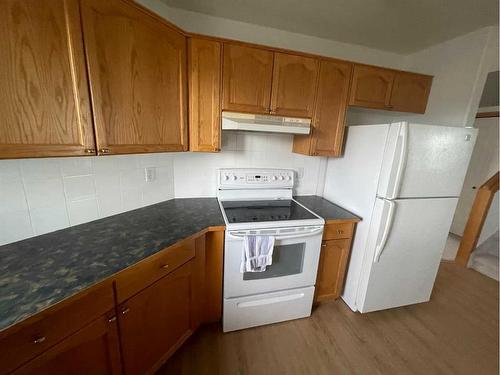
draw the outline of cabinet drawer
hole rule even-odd
[[[195,253],[195,240],[186,240],[167,248],[120,273],[116,278],[116,290],[118,303],[122,302],[171,272],[194,257]]]
[[[61,302],[50,308],[35,315],[5,331],[0,333],[0,375],[6,374],[28,361],[69,336],[108,311],[114,308],[113,288],[110,280],[78,294],[77,296]]]
[[[352,237],[354,224],[352,223],[338,223],[334,224],[326,224],[324,228],[323,240],[344,239]]]

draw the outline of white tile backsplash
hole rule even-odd
[[[61,229],[68,227],[170,199],[174,197],[173,154],[157,154],[92,157],[50,158],[42,159],[0,160],[0,245]],[[144,167],[156,167],[157,175],[154,181],[146,183]]]
[[[35,235],[39,235],[65,228],[69,226],[69,221],[68,214],[65,204],[64,206],[54,207],[37,208],[30,210],[31,221],[33,227],[33,231]]]
[[[26,181],[25,179],[25,187],[27,200],[29,209],[48,207],[58,207],[65,204],[65,198],[62,178],[59,175],[59,178],[53,178],[40,180]]]
[[[216,195],[216,172],[218,168],[229,167],[289,168],[297,171],[300,169],[304,169],[304,176],[297,180],[295,194],[315,194],[323,189],[318,189],[318,183],[322,183],[325,168],[324,157],[310,157],[292,153],[293,135],[282,134],[281,134],[222,131],[222,152],[213,154],[207,153],[175,153],[174,168],[175,197],[212,197]]]
[[[96,193],[94,179],[94,175],[88,175],[84,176],[64,177],[63,179],[65,192],[67,200],[72,201],[95,198]]]
[[[26,211],[28,208],[24,191],[24,186],[22,180],[16,180],[10,181],[6,180],[0,180],[0,195],[2,202],[0,206],[0,215],[10,212],[15,211]]]
[[[188,152],[89,157],[8,160],[0,160],[0,245],[79,224],[170,199],[174,197],[216,197],[216,170],[223,167],[249,167],[288,168],[303,172],[301,178],[297,179],[295,194],[317,194],[322,191],[324,183],[325,158],[305,156],[291,153],[293,136],[286,134],[272,134],[223,131],[222,136],[222,151],[218,153],[192,153]],[[145,182],[145,167],[156,167],[156,180]]]
[[[2,214],[0,229],[0,244],[4,244],[20,240],[29,237],[33,236],[33,229],[31,223],[30,215],[28,210],[24,210],[20,211],[13,211],[6,214]]]
[[[68,209],[69,219],[70,225],[76,225],[98,219],[99,217],[98,207],[96,198],[92,198],[90,199],[68,202]]]

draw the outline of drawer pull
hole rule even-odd
[[[337,231],[338,234],[342,234],[345,232],[343,230],[339,229]]]
[[[123,309],[121,312],[122,316],[123,315],[127,314],[130,310],[130,308],[126,307],[128,308]]]
[[[167,269],[169,268],[169,264],[165,264],[161,266],[161,268],[166,270]]]
[[[117,317],[116,319],[116,316],[113,316],[107,320],[109,321],[107,322],[111,323],[115,321],[116,321]]]
[[[39,337],[35,338],[33,342],[34,344],[38,344],[43,343],[46,339],[46,337],[44,336]]]

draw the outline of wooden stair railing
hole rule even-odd
[[[477,245],[478,240],[492,201],[496,193],[499,189],[499,172],[498,172],[484,183],[479,189],[477,193],[472,207],[469,216],[459,248],[454,262],[464,267],[466,267],[472,252],[473,252]]]

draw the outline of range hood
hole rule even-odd
[[[244,113],[228,112],[224,111],[222,114],[222,130],[238,130],[264,132],[299,134],[310,134],[310,129],[311,119],[303,118],[286,117],[269,115],[249,114]]]

